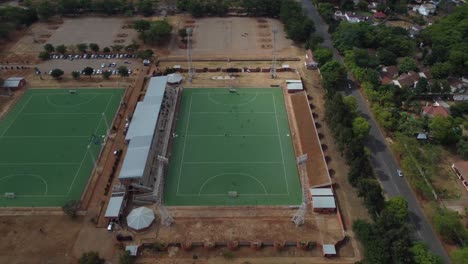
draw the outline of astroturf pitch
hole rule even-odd
[[[219,88],[185,88],[183,93],[169,165],[169,171],[164,192],[164,204],[182,206],[195,205],[297,205],[301,203],[300,184],[282,91],[280,88],[251,88],[237,89],[235,93],[230,93],[229,89]],[[237,192],[237,197],[233,197],[233,192]]]
[[[0,123],[0,207],[14,207],[35,206],[42,207],[49,206],[62,206],[66,201],[74,199],[79,200],[89,177],[102,145],[103,138],[114,117],[123,93],[124,89],[104,89],[76,89],[76,94],[71,94],[68,89],[28,89],[14,107]],[[8,199],[3,196],[7,192],[15,193],[16,198]]]

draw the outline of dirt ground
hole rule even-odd
[[[12,264],[21,263],[75,263],[76,259],[71,254],[74,242],[83,224],[82,220],[70,220],[68,216],[53,216],[48,215],[44,216],[0,216],[0,232],[3,236],[0,240],[0,263],[8,263]]]
[[[225,18],[211,18],[193,19],[192,17],[180,15],[171,19],[172,23],[177,29],[188,28],[193,28],[193,34],[192,55],[194,59],[206,56],[221,56],[231,58],[241,57],[250,58],[265,56],[271,57],[273,50],[273,29],[277,31],[275,38],[276,40],[276,53],[279,57],[297,54],[297,50],[291,40],[287,39],[283,26],[279,20],[272,19],[254,18],[229,17]],[[177,37],[170,43],[169,48],[172,56],[186,56],[186,45]]]
[[[19,40],[13,47],[16,53],[37,53],[43,50],[43,46],[48,43],[55,46],[63,44],[67,46],[75,45],[81,43],[96,43],[102,48],[117,44],[122,45],[129,45],[133,39],[137,39],[137,33],[135,30],[122,27],[128,22],[127,18],[90,17],[89,17],[82,17],[78,18],[68,18],[56,22],[42,23],[36,23],[32,25],[24,37]]]

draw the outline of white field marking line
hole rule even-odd
[[[274,112],[192,112],[192,114],[231,114],[229,115],[236,114],[274,114]]]
[[[2,181],[6,179],[11,178],[18,175],[18,176],[20,175],[27,176],[31,176],[39,179],[44,183],[45,187],[45,192],[43,196],[47,195],[48,190],[48,186],[47,182],[42,176],[35,174],[12,174],[5,176],[1,178],[0,177],[0,181]]]
[[[62,113],[50,112],[48,113],[25,113],[22,115],[88,115],[103,114],[101,113]]]
[[[33,198],[40,198],[57,197],[66,197],[66,195],[15,195],[16,197]]]
[[[80,165],[75,175],[66,195],[67,196],[68,196],[72,188],[80,170],[81,170],[83,163],[89,150],[89,144],[88,144],[84,155],[82,161],[81,159]],[[98,123],[94,132],[94,134],[96,134],[103,119],[104,117],[105,119],[105,114],[111,102],[114,95],[115,94],[111,94],[111,96],[107,103],[106,107],[103,112],[104,113],[101,117]]]
[[[218,94],[222,94],[224,95],[229,94],[229,91],[227,89],[225,92],[196,92],[192,94],[195,95],[207,95],[214,94],[214,95]],[[259,91],[246,92],[242,91],[242,94],[272,94],[272,92],[257,92]],[[190,88],[189,88],[187,89],[192,89]],[[248,88],[246,89],[251,89],[249,88]]]
[[[51,105],[51,106],[58,107],[75,107],[83,105],[88,103],[94,100],[99,94],[97,94],[95,95],[86,101],[78,104],[70,105],[62,105],[56,104],[52,102],[51,103],[49,96],[51,95],[46,95],[46,99],[47,103]],[[64,95],[68,95],[66,94],[61,94]]]
[[[2,165],[75,165],[80,163],[36,163],[26,163],[16,162],[18,163],[12,162],[14,163],[0,163],[0,167]]]
[[[211,97],[211,93],[208,93],[208,99],[216,105],[233,106],[240,106],[249,104],[254,101],[255,101],[258,95],[258,93],[255,93],[255,96],[247,101],[242,103],[232,104],[228,104],[222,103],[217,101]]]
[[[207,162],[185,162],[182,164],[282,164],[282,162],[240,162],[236,161],[230,162],[223,162],[209,161]]]
[[[1,138],[10,138],[14,139],[15,138],[89,138],[89,136],[5,136]]]
[[[34,95],[35,94],[31,94],[31,95],[26,102],[22,107],[18,113],[6,129],[2,134],[0,137],[3,137],[13,124],[14,123],[15,123],[17,118],[19,117],[26,106],[32,98]]]
[[[241,134],[237,135],[233,134],[225,135],[227,134],[211,134],[213,135],[207,134],[203,134],[199,135],[195,134],[190,134],[192,135],[186,135],[189,137],[225,137],[223,136],[232,137],[271,137],[276,137],[280,135],[272,134]]]
[[[287,193],[289,194],[289,188],[287,179],[286,174],[285,164],[284,159],[284,155],[282,145],[281,137],[278,137],[279,142],[280,146],[281,154],[283,165],[284,177],[287,189]],[[272,96],[273,102],[273,103],[275,111],[276,127],[277,127],[278,135],[280,135],[280,133],[278,121],[276,104],[275,100],[275,96],[274,95]]]
[[[176,194],[176,197],[194,197],[213,196],[228,196],[228,194],[224,193],[226,194],[199,194],[201,195],[195,194]],[[289,196],[289,194],[282,194],[272,193],[268,193],[266,194],[238,194],[238,196]]]
[[[266,188],[262,182],[255,177],[249,174],[241,173],[222,173],[211,177],[205,181],[199,189],[198,195],[200,196],[203,189],[206,184],[216,178],[221,176],[228,175],[241,175],[249,177],[253,179],[258,183],[260,184],[260,185],[263,189],[265,195],[268,195],[268,190],[267,192]]]
[[[181,162],[179,169],[179,175],[178,179],[176,195],[179,193],[180,180],[181,176],[182,166],[184,162],[185,149],[186,145],[188,131],[190,119],[191,114],[191,110],[193,99],[193,94],[190,95],[190,100],[188,116],[185,132],[184,142],[183,146]]]

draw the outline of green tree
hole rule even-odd
[[[452,70],[452,66],[450,63],[446,62],[444,63],[436,63],[432,66],[431,71],[432,77],[435,79],[442,79],[447,78],[450,74]]]
[[[158,44],[164,41],[165,40],[167,40],[170,35],[172,30],[172,26],[165,20],[161,20],[163,21],[156,21],[152,22],[149,29],[145,31],[140,33],[140,37],[145,43],[154,44]]]
[[[64,71],[60,69],[56,69],[52,70],[52,71],[50,75],[55,79],[59,79],[64,73]]]
[[[88,45],[84,43],[79,43],[81,44],[77,44],[76,46],[79,52],[85,53],[88,48]]]
[[[132,258],[131,253],[130,251],[126,250],[120,254],[119,260],[119,264],[130,264],[134,263],[134,259]]]
[[[76,214],[80,207],[80,201],[74,200],[70,200],[65,203],[62,208],[66,214],[72,218],[76,217]],[[61,71],[62,74],[60,75],[63,75],[63,71]]]
[[[445,240],[450,242],[463,244],[464,239],[467,237],[467,232],[464,227],[461,221],[460,215],[456,212],[449,209],[443,208],[439,208],[433,218],[434,225],[436,229]]]
[[[352,127],[354,137],[361,140],[367,137],[369,133],[370,129],[370,126],[366,120],[367,119],[365,119],[361,117],[356,117],[353,122]]]
[[[457,154],[459,154],[464,160],[468,160],[468,140],[465,138],[463,138],[459,140],[456,146],[457,148]]]
[[[48,20],[54,15],[55,15],[55,8],[52,3],[47,0],[42,0],[38,5],[36,9],[37,14],[40,19],[43,20],[47,21]]]
[[[320,65],[323,65],[332,59],[333,55],[332,51],[330,49],[326,48],[319,48],[314,51],[314,56],[317,61]]]
[[[106,70],[107,71],[103,71],[102,75],[104,79],[109,79],[112,73],[111,72]]]
[[[468,264],[468,247],[465,246],[465,247],[458,249],[452,252],[451,257],[453,263],[456,264]]]
[[[151,49],[146,49],[148,50],[140,51],[138,52],[137,55],[139,58],[146,59],[151,59],[154,53]]]
[[[455,124],[454,120],[450,115],[449,117],[435,116],[430,120],[429,125],[430,132],[434,139],[439,142],[443,144],[451,144],[457,142],[461,135],[461,131],[459,127]]]
[[[368,210],[370,214],[374,215],[375,214],[380,212],[384,207],[385,203],[385,199],[383,196],[382,189],[380,185],[376,180],[372,179],[364,179],[359,182],[358,187],[358,195],[363,198],[364,204]]]
[[[147,17],[152,15],[154,11],[153,8],[156,3],[155,4],[155,0],[142,0],[138,3],[137,8],[138,6],[138,12],[142,14]]]
[[[306,49],[310,49],[313,51],[315,51],[324,40],[322,36],[321,36],[316,33],[312,34],[311,35],[307,41],[306,41],[305,45]]]
[[[322,81],[322,85],[326,90],[329,95],[333,96],[336,91],[340,90],[340,89],[343,85],[345,81],[346,75],[346,71],[344,67],[342,65],[335,61],[330,61],[321,67]]]
[[[92,252],[87,252],[82,254],[78,262],[80,264],[103,264],[105,263],[105,259],[100,258],[99,254],[98,252],[90,251]]]
[[[400,196],[396,196],[389,199],[386,203],[386,204],[384,212],[393,217],[397,220],[400,225],[404,224],[407,221],[408,217],[408,203],[405,198],[404,198]]]
[[[91,77],[92,73],[93,75],[94,69],[90,67],[85,67],[83,71],[84,75],[86,75],[90,77]]]
[[[187,31],[187,29],[185,28],[181,28],[183,29],[179,29],[178,34],[182,41],[184,41],[187,36],[188,36]]]
[[[40,52],[38,57],[43,60],[48,60],[50,56],[49,52],[43,51],[44,52]]]
[[[438,256],[429,251],[427,245],[422,242],[416,242],[410,249],[410,250],[413,255],[413,260],[415,264],[441,264],[443,263],[442,259]]]
[[[109,47],[104,47],[103,50],[104,53],[109,53],[111,51]]]
[[[89,46],[90,49],[94,52],[99,52],[100,48],[98,44],[94,43],[90,43]]]
[[[125,47],[122,45],[118,45],[119,44],[115,45],[112,45],[111,48],[113,52],[119,52]]]
[[[415,92],[418,94],[427,93],[428,91],[428,86],[429,86],[428,82],[426,78],[422,77],[417,83],[415,88]]]
[[[140,19],[133,22],[133,26],[136,31],[141,32],[148,30],[149,29],[151,24],[150,23],[149,21]]]
[[[414,71],[418,68],[414,59],[408,57],[404,57],[399,61],[399,65],[398,65],[400,73],[405,73],[410,71]]]
[[[71,74],[74,79],[79,79],[80,76],[80,72],[78,71],[73,71]]]
[[[382,48],[378,48],[377,51],[377,57],[380,63],[386,66],[394,65],[396,64],[397,56],[392,52],[386,49]]]
[[[45,45],[44,46],[44,50],[49,53],[51,53],[55,51],[55,49],[53,45],[51,44],[47,44]]]
[[[66,46],[62,44],[63,45],[59,45],[56,47],[56,51],[62,54],[65,54],[67,52],[67,48]]]
[[[121,77],[125,77],[129,76],[128,69],[126,66],[121,66],[118,68],[118,72]]]

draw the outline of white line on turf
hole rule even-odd
[[[274,114],[274,112],[192,112],[192,114],[232,114],[230,115],[235,114]]]
[[[289,188],[287,179],[286,175],[286,171],[284,159],[284,153],[283,151],[281,137],[278,137],[279,143],[280,144],[281,156],[283,163],[283,169],[284,175],[287,191],[288,195],[289,193]],[[280,135],[280,133],[278,121],[276,104],[275,100],[275,96],[273,95],[272,97],[274,109],[275,109],[275,114],[276,124],[278,135]]]
[[[199,189],[198,195],[200,196],[203,189],[206,184],[216,178],[219,177],[227,175],[240,175],[249,177],[255,180],[263,189],[265,195],[268,195],[268,192],[266,188],[262,182],[255,177],[249,174],[241,173],[222,173],[211,177],[205,181]]]
[[[66,195],[68,196],[75,182],[80,170],[81,170],[83,163],[89,150],[89,146],[91,145],[88,145],[82,160],[81,159],[80,165],[75,175]],[[96,128],[94,132],[94,134],[96,134],[103,119],[104,117],[105,119],[105,113],[106,113],[114,94],[111,94],[111,96],[107,103],[107,104],[103,112],[104,113],[101,117]]]
[[[223,162],[209,161],[207,162],[183,162],[183,164],[282,164],[282,162],[241,162],[237,161],[229,162]]]
[[[183,159],[184,161],[185,150],[187,137],[190,120],[191,113],[191,109],[193,100],[192,94],[190,97],[190,101],[189,108],[188,117],[185,132],[184,142],[183,146],[181,162],[179,169],[179,175],[178,179],[176,195],[179,193],[180,180],[181,176],[182,166],[184,162]]]
[[[276,137],[280,135],[272,134],[238,134],[240,135],[232,134],[228,134],[230,135],[224,134],[211,134],[213,135],[206,134],[200,135],[194,134],[190,134],[192,135],[186,135],[189,137],[226,137],[224,136],[233,137],[272,137]]]
[[[5,131],[4,131],[0,137],[3,137],[10,128],[12,125],[21,114],[24,109],[34,95],[32,93],[31,95],[26,102],[22,107],[10,124],[8,126]]]

